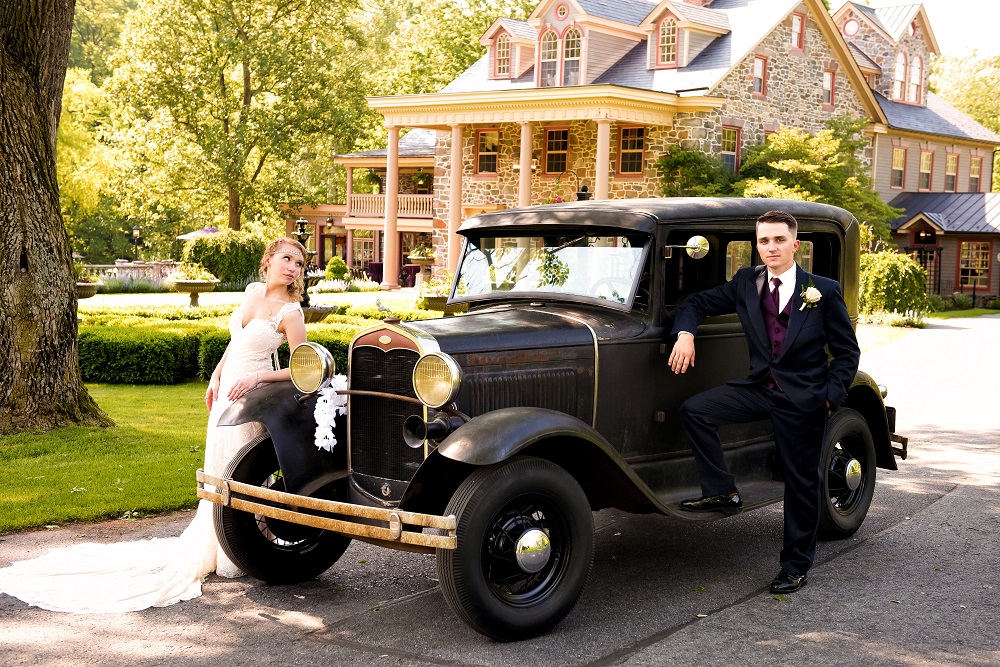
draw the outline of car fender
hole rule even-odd
[[[514,407],[495,410],[472,419],[448,436],[425,460],[415,475],[401,501],[401,507],[415,511],[441,511],[456,488],[474,469],[498,463],[517,455],[534,456],[552,461],[572,474],[587,494],[594,509],[612,506],[635,513],[669,512],[601,434],[576,417],[549,409],[526,407]]]
[[[226,409],[219,419],[218,426],[223,427],[256,422],[266,428],[275,449],[287,492],[309,496],[324,486],[346,475],[346,419],[338,419],[333,430],[338,443],[333,452],[319,449],[314,445],[316,424],[314,416],[316,395],[303,398],[290,381],[263,384],[249,392]]]
[[[893,453],[885,407],[879,387],[872,377],[862,371],[858,371],[849,389],[847,397],[841,406],[855,410],[860,413],[867,423],[874,443],[876,456],[876,467],[893,470],[898,469],[895,457]]]

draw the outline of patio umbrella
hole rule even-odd
[[[184,241],[199,237],[200,236],[206,234],[216,233],[218,229],[214,227],[205,227],[205,228],[193,231],[176,237],[178,240],[182,240]]]

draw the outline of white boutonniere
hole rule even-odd
[[[809,308],[813,308],[819,302],[822,297],[821,293],[815,286],[811,278],[810,277],[808,284],[803,287],[799,297],[804,301],[799,311]]]

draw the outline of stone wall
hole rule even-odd
[[[867,18],[851,8],[837,24],[842,31],[844,23],[851,18],[858,20],[860,27],[858,32],[853,36],[844,38],[852,43],[876,63],[882,70],[881,75],[875,75],[872,88],[888,99],[892,99],[892,88],[895,72],[896,53],[901,50],[906,53],[908,67],[915,56],[920,56],[922,63],[922,83],[921,102],[925,101],[928,81],[929,55],[925,41],[925,33],[922,25],[918,22],[913,37],[905,31],[898,44],[893,44],[883,33],[870,25]]]

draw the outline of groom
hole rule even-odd
[[[699,471],[703,497],[680,502],[681,510],[696,512],[738,512],[743,504],[732,475],[727,469],[718,432],[718,426],[771,418],[776,448],[784,479],[784,539],[780,557],[781,570],[770,584],[770,593],[792,593],[807,583],[806,574],[813,561],[822,499],[822,476],[820,460],[827,414],[841,404],[857,371],[860,353],[855,334],[838,282],[808,273],[796,265],[793,257],[799,245],[796,219],[785,211],[770,211],[759,217],[756,226],[757,250],[765,265],[740,269],[727,284],[689,296],[679,307],[672,333],[678,336],[668,361],[674,373],[683,373],[695,365],[695,332],[703,317],[736,313],[743,327],[750,354],[750,376],[695,395],[680,407]]]

